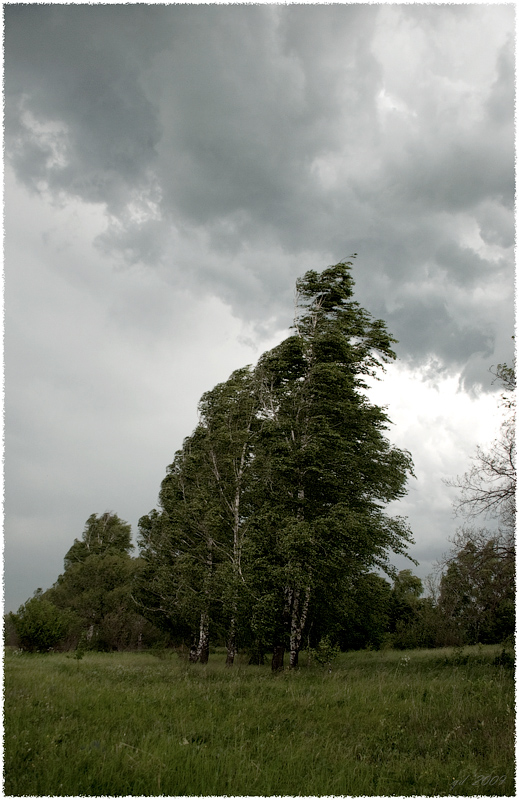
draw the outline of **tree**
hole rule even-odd
[[[259,489],[258,503],[252,528],[256,535],[256,551],[270,578],[263,587],[263,596],[276,619],[269,621],[275,637],[273,668],[282,667],[284,649],[290,648],[290,667],[296,666],[312,597],[323,583],[334,584],[345,575],[358,575],[375,565],[389,570],[388,551],[404,552],[412,537],[403,518],[392,519],[382,512],[385,504],[402,496],[413,465],[409,453],[392,447],[384,435],[390,422],[384,410],[368,402],[364,376],[376,376],[383,365],[396,357],[391,347],[394,342],[381,320],[375,320],[352,299],[353,285],[350,262],[342,262],[318,274],[312,270],[297,282],[295,334],[261,358],[256,371],[260,395],[260,428],[254,453],[254,468]]]
[[[132,641],[131,632],[135,625],[136,610],[131,597],[132,577],[136,567],[135,561],[127,554],[120,554],[113,552],[94,553],[81,562],[69,563],[63,574],[59,576],[56,582],[45,594],[45,598],[60,608],[73,610],[81,623],[81,629],[90,648],[103,650],[122,649],[131,645]]]
[[[461,477],[446,481],[447,485],[461,489],[459,498],[455,503],[455,512],[471,520],[481,515],[499,519],[502,526],[513,533],[515,526],[516,506],[515,502],[516,492],[516,470],[515,459],[516,453],[515,430],[515,367],[509,367],[505,364],[499,364],[494,375],[503,384],[504,392],[501,397],[501,404],[505,412],[500,433],[489,452],[478,446],[471,469]]]
[[[515,625],[514,582],[515,563],[509,559],[503,559],[492,538],[487,538],[479,548],[470,538],[450,561],[445,572],[441,577],[438,607],[443,625],[443,644],[498,643],[513,633]]]
[[[108,511],[101,515],[92,514],[86,522],[81,541],[75,538],[74,543],[65,556],[65,568],[75,563],[83,563],[87,557],[97,554],[106,554],[107,552],[124,553],[128,554],[133,548],[131,541],[131,525],[121,520],[116,514]]]
[[[226,630],[227,666],[234,664],[239,615],[243,610],[243,600],[246,595],[243,558],[244,546],[251,518],[250,489],[250,468],[253,456],[254,437],[257,430],[257,399],[253,375],[249,367],[234,372],[228,380],[203,396],[199,405],[200,423],[205,433],[206,455],[216,496],[219,520],[217,540],[218,559],[215,569],[215,584],[219,589],[222,615]]]
[[[391,594],[390,611],[390,622],[391,640],[394,647],[400,649],[408,649],[420,647],[433,647],[436,643],[437,618],[435,605],[432,599],[428,597],[422,597],[423,591],[423,582],[407,568],[399,572],[395,578]]]
[[[415,616],[419,599],[423,592],[423,586],[422,581],[418,577],[414,575],[410,569],[406,569],[399,572],[394,581],[391,596],[391,626],[394,631],[398,622],[408,622]]]
[[[76,539],[64,558],[64,570],[53,586],[44,593],[43,598],[59,609],[72,611],[78,623],[75,640],[82,636],[90,649],[110,650],[141,646],[144,640],[152,641],[157,634],[138,612],[132,597],[133,576],[140,563],[129,555],[131,544],[131,526],[110,511],[100,515],[92,514],[86,522],[82,540]]]
[[[338,640],[342,650],[356,650],[368,647],[378,649],[388,640],[391,608],[391,584],[383,577],[374,573],[366,573],[356,577],[341,595],[342,614],[337,614]],[[337,597],[337,585],[330,587],[330,595]]]
[[[141,554],[146,565],[141,577],[145,576],[139,596],[152,615],[160,609],[172,627],[190,629],[192,641],[192,660],[206,661],[208,655],[209,629],[214,628],[223,635],[227,646],[227,665],[233,664],[241,618],[245,617],[244,600],[246,595],[243,568],[243,548],[251,515],[249,491],[252,445],[256,423],[256,406],[252,370],[245,368],[233,373],[229,379],[203,395],[199,404],[199,424],[193,435],[187,438],[168,470],[159,494],[159,508],[139,521]]]
[[[220,522],[208,463],[206,457],[205,432],[199,425],[193,434],[185,439],[182,450],[178,451],[162,482],[159,497],[160,511],[154,510],[139,521],[139,544],[145,567],[140,580],[146,575],[147,589],[138,593],[142,610],[148,608],[164,615],[171,627],[189,629],[191,638],[191,660],[206,663],[209,655],[209,634],[212,609],[215,550],[215,534]]]

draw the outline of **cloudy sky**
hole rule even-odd
[[[413,454],[417,478],[394,511],[408,516],[416,542],[410,553],[420,562],[417,574],[427,576],[459,523],[452,516],[453,492],[441,480],[467,470],[477,444],[488,445],[499,426],[498,395],[488,368],[512,358],[514,319],[514,5],[475,4],[463,5],[338,4],[334,5],[4,5],[5,61],[5,608],[14,611],[39,587],[49,588],[63,568],[63,557],[91,514],[112,510],[133,525],[154,506],[166,466],[196,424],[199,395],[283,339],[291,325],[295,279],[309,269],[320,270],[355,253],[356,299],[389,327],[398,340],[398,361],[371,393],[393,420],[390,439]]]

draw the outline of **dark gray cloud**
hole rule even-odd
[[[102,202],[117,208],[126,203],[125,192],[143,181],[154,158],[154,149],[159,139],[157,113],[138,81],[143,64],[134,59],[139,54],[145,57],[146,47],[137,45],[146,41],[146,24],[140,8],[129,9],[134,25],[126,26],[119,9],[108,6],[12,6],[5,8],[6,39],[5,44],[6,78],[6,133],[12,143],[12,158],[20,177],[31,185],[43,180],[55,191],[62,189],[90,201]],[[55,123],[55,129],[45,130],[47,123]]]
[[[488,366],[511,358],[513,325],[514,217],[514,9],[508,5],[372,5],[258,6],[28,5],[5,6],[6,284],[6,501],[11,533],[7,546],[59,530],[51,573],[59,572],[62,556],[90,513],[112,508],[133,523],[153,505],[164,466],[195,423],[197,397],[235,368],[251,361],[292,323],[294,278],[356,253],[357,300],[384,320],[399,341],[397,354],[426,380],[453,375],[476,397],[479,383],[489,389]],[[410,502],[419,521],[431,516],[437,497],[431,493]],[[418,428],[410,433],[420,453],[427,448]],[[160,420],[162,442],[152,448]]]
[[[425,298],[397,322],[401,356],[419,358],[434,352],[457,367],[476,353],[488,351],[488,329],[460,325],[447,304],[450,283],[470,288],[495,269],[512,277],[513,201],[513,43],[506,26],[514,19],[512,7],[456,7],[342,5],[306,7],[7,6],[6,11],[6,132],[8,155],[19,178],[29,184],[106,205],[111,221],[99,244],[129,263],[140,262],[167,273],[175,285],[194,283],[232,303],[235,313],[263,324],[268,306],[278,324],[285,324],[292,283],[302,257],[318,266],[360,252],[359,292],[381,314],[391,317],[390,305],[401,304],[402,284],[414,282],[424,267],[444,290],[444,300]],[[453,225],[448,216],[471,218],[474,241],[463,247],[459,234],[465,220]],[[204,238],[203,254],[185,264],[194,239]],[[284,280],[271,282],[267,261]],[[498,262],[482,245],[500,249]],[[511,299],[503,317],[511,323]],[[377,285],[384,283],[386,292],[377,298]],[[260,250],[265,256],[259,265],[253,257]]]

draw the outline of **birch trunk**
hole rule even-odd
[[[310,586],[305,589],[305,596],[302,604],[300,616],[299,614],[300,596],[300,590],[295,590],[292,608],[291,628],[290,643],[290,669],[298,668],[298,657],[301,646],[303,632],[307,616],[310,597]]]
[[[238,582],[242,579],[241,556],[244,535],[243,524],[240,518],[240,506],[244,474],[246,469],[252,418],[249,418],[245,431],[246,438],[238,454],[238,459],[233,461],[233,474],[234,493],[231,500],[226,489],[226,482],[220,471],[218,457],[218,451],[212,448],[210,452],[211,467],[217,484],[221,500],[227,515],[230,511],[233,538],[231,559],[233,574],[233,586],[232,613],[227,634],[227,649],[226,666],[232,667],[236,653],[236,622],[238,614]]]
[[[198,646],[196,653],[197,657],[196,660],[203,664],[208,663],[209,653],[209,617],[206,611],[201,612],[200,625],[200,630]]]
[[[235,618],[233,617],[230,622],[228,638],[227,643],[227,649],[226,666],[233,666],[236,650],[236,639]]]
[[[290,669],[296,668],[298,664],[298,655],[297,640],[300,627],[298,618],[299,602],[300,590],[295,590],[293,594],[293,599],[291,613],[290,647],[290,656],[289,663]]]
[[[210,606],[210,593],[207,583],[204,591],[206,598],[206,609],[201,612],[200,621],[199,638],[197,652],[197,659],[200,663],[204,664],[208,662],[209,654],[209,614],[207,610]],[[213,565],[213,540],[209,535],[207,543],[208,548],[206,560],[206,566],[208,575],[212,575]]]
[[[232,511],[233,515],[233,556],[232,560],[234,573],[233,577],[234,585],[233,592],[234,596],[233,603],[233,614],[230,621],[227,642],[227,649],[226,666],[230,667],[233,666],[236,652],[236,626],[237,604],[237,584],[241,571],[241,535],[239,511],[240,507],[241,491],[241,482],[245,460],[245,446],[242,450],[241,458],[237,478],[237,483]]]
[[[196,636],[194,633],[192,636],[189,654],[189,660],[192,664],[196,662],[198,657],[197,654],[197,647]]]

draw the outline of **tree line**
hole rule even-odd
[[[379,377],[387,363],[395,359],[394,341],[382,320],[375,319],[353,299],[352,262],[342,262],[319,273],[310,271],[297,281],[294,323],[289,337],[261,357],[255,367],[242,368],[200,398],[198,426],[175,455],[160,488],[158,507],[139,519],[138,558],[131,558],[130,527],[114,514],[93,515],[65,557],[65,570],[53,587],[29,600],[9,622],[24,642],[23,625],[39,612],[55,622],[53,642],[101,649],[151,646],[160,642],[184,644],[192,661],[207,662],[211,645],[225,646],[230,667],[238,650],[248,652],[252,663],[261,663],[269,652],[273,669],[297,666],[300,650],[328,639],[343,648],[394,646],[409,647],[501,639],[509,633],[513,612],[513,561],[501,551],[506,519],[498,535],[466,536],[451,558],[434,593],[424,599],[422,582],[407,569],[397,574],[391,563],[391,553],[408,554],[413,539],[406,519],[386,513],[387,504],[402,497],[413,470],[410,453],[392,446],[386,435],[389,423],[385,409],[368,402],[366,377]],[[462,500],[477,507],[475,473],[462,491]],[[490,508],[503,516],[504,501]],[[499,378],[513,378],[502,364]]]

